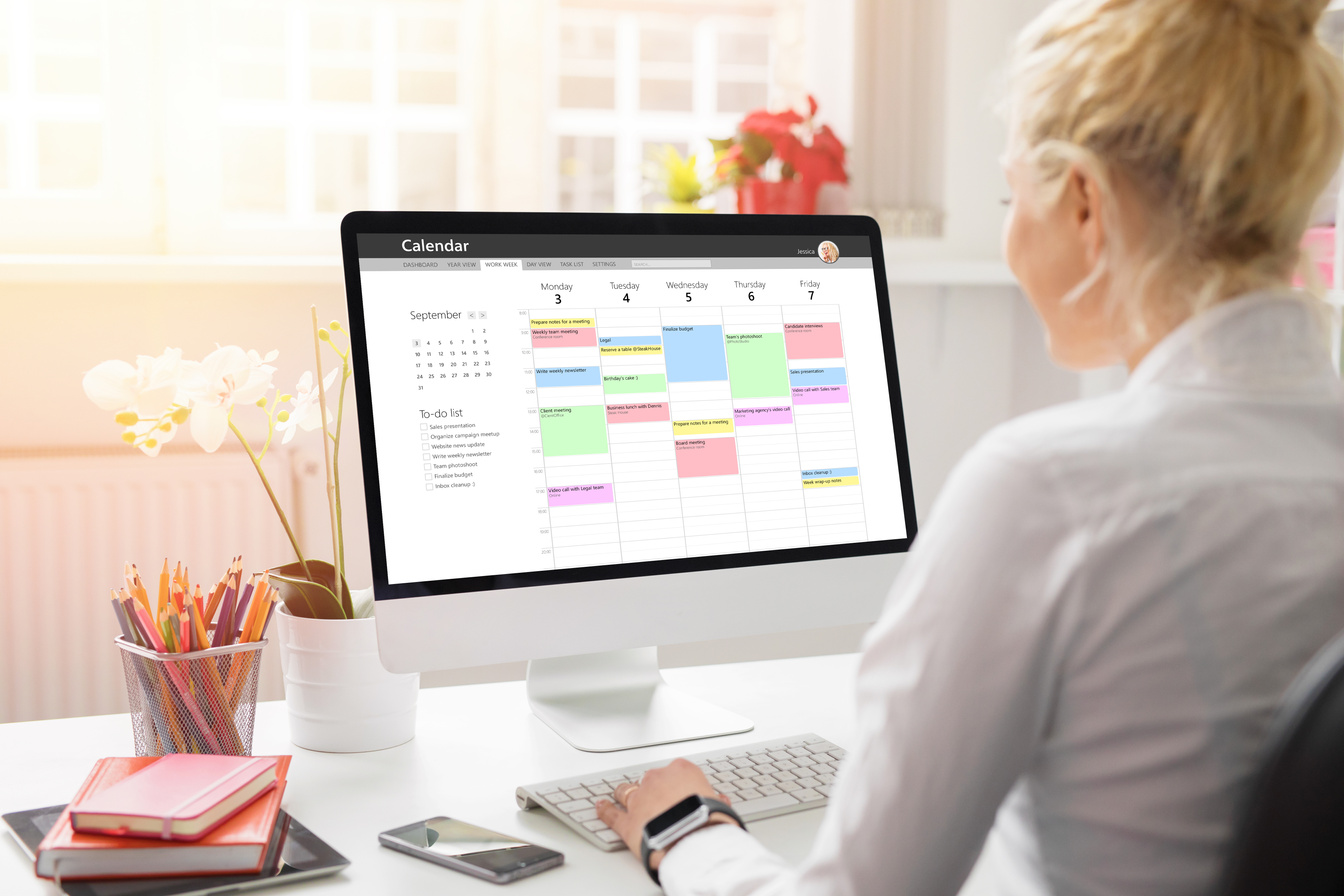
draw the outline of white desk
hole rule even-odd
[[[518,785],[812,731],[847,747],[854,729],[852,696],[857,654],[667,670],[665,677],[675,685],[752,718],[757,727],[747,734],[609,754],[588,754],[573,749],[530,714],[521,682],[429,689],[420,692],[417,736],[411,743],[390,750],[361,754],[327,754],[304,751],[291,745],[283,702],[259,704],[254,747],[255,754],[293,754],[283,807],[353,862],[339,876],[274,890],[278,894],[326,890],[347,894],[470,893],[501,896],[496,886],[378,846],[378,832],[437,814],[450,815],[559,850],[567,857],[563,867],[508,886],[508,896],[659,892],[628,852],[603,853],[588,845],[542,811],[518,811],[513,792]],[[0,813],[67,802],[100,756],[133,754],[130,723],[125,715],[0,725]],[[823,813],[808,811],[758,822],[751,829],[768,847],[795,862],[805,857]],[[0,894],[57,894],[55,887],[35,877],[20,847],[6,834],[0,847]]]

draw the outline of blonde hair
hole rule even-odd
[[[1061,185],[1071,165],[1081,166],[1108,187],[1122,177],[1140,199],[1150,226],[1145,246],[1132,247],[1145,261],[1136,282],[1113,283],[1112,293],[1142,297],[1153,278],[1161,278],[1180,307],[1144,308],[1113,295],[1112,302],[1132,314],[1140,331],[1153,316],[1182,319],[1234,294],[1283,282],[1300,261],[1300,244],[1316,201],[1338,167],[1344,146],[1344,66],[1315,38],[1315,28],[1329,0],[1057,0],[1021,35],[1010,76],[1008,101],[1017,143],[1009,150],[1030,162],[1041,181]],[[1107,240],[1118,240],[1119,228],[1107,226]]]

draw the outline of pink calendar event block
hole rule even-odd
[[[793,422],[792,407],[769,407],[739,408],[734,411],[735,423],[737,427],[776,424],[789,424]]]
[[[847,385],[838,385],[836,386],[814,386],[793,388],[792,397],[794,405],[832,404],[848,403],[850,399]]]
[[[791,359],[826,359],[843,357],[843,351],[840,324],[832,322],[818,323],[785,323],[784,329],[787,357]]]
[[[582,328],[556,328],[534,329],[531,332],[533,348],[550,347],[597,347],[596,327],[584,327]]]
[[[679,477],[684,478],[725,475],[734,475],[739,473],[736,454],[735,437],[722,438],[679,440],[675,442],[675,454]]]
[[[622,423],[657,422],[670,420],[669,407],[667,403],[631,403],[607,405],[607,420],[609,424]]]
[[[586,485],[555,487],[547,488],[549,507],[557,507],[609,503],[613,503],[614,498],[612,484],[594,484]]]

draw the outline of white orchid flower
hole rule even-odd
[[[276,430],[284,433],[281,444],[288,444],[300,428],[307,432],[319,428],[322,424],[320,405],[320,392],[314,384],[312,371],[305,371],[297,384],[293,401],[287,417],[277,424]],[[339,373],[339,369],[332,369],[324,379],[324,388],[327,392],[331,391]],[[331,422],[333,418],[329,408],[326,412],[327,422]]]
[[[255,351],[246,352],[237,346],[222,346],[211,353],[192,370],[185,383],[185,390],[191,401],[191,434],[201,448],[208,452],[216,451],[228,432],[230,411],[235,404],[251,404],[263,397],[271,388],[275,368],[265,363],[274,359],[279,353],[274,350],[263,358]]]
[[[176,434],[178,426],[170,416],[161,420],[143,421],[128,427],[122,438],[131,437],[128,441],[148,456],[155,457],[163,446],[172,440]]]
[[[157,420],[165,414],[174,403],[185,404],[185,397],[181,393],[184,379],[196,365],[192,362],[182,362],[180,349],[166,348],[159,357],[139,355],[135,367],[122,360],[112,360],[101,363],[86,373],[83,380],[83,387],[88,397],[101,409],[112,411],[131,411],[144,420]]]

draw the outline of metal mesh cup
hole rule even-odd
[[[118,637],[127,689],[137,756],[158,756],[173,753],[204,753],[247,756],[251,754],[260,666],[265,640],[177,654],[159,654]]]

